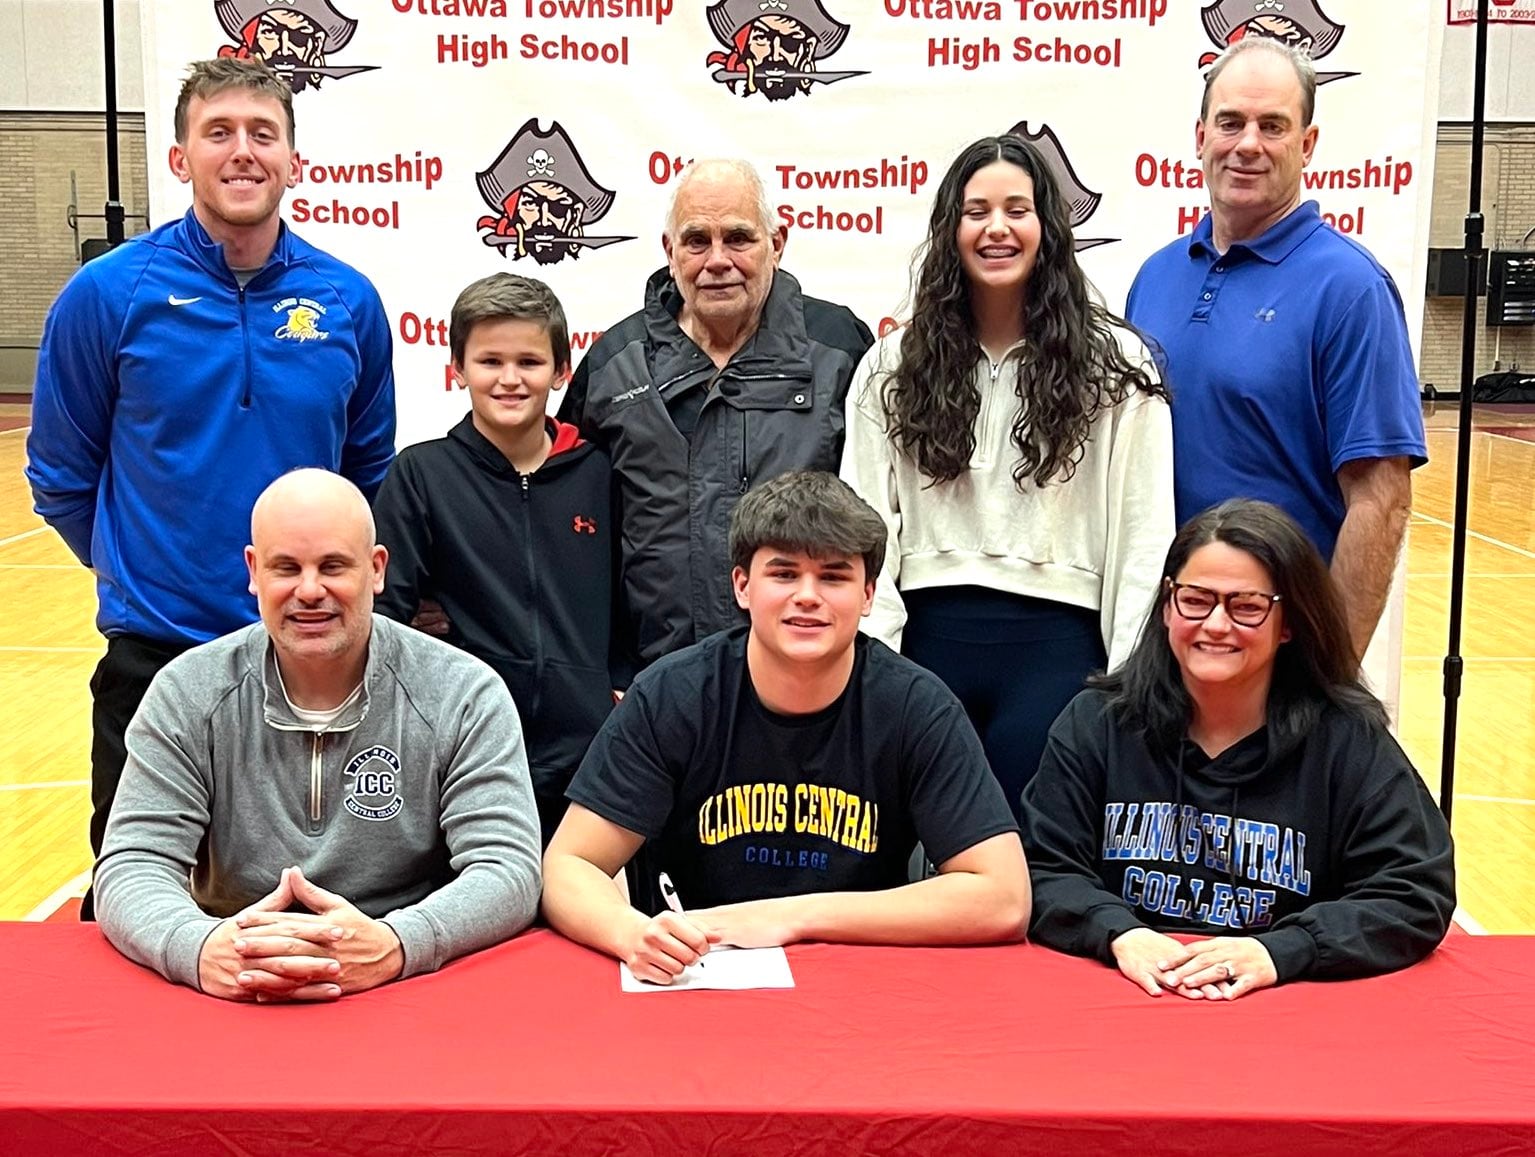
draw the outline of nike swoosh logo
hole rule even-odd
[[[201,301],[201,297],[180,298],[173,294],[168,296],[168,303],[173,306],[182,306],[192,304]]]

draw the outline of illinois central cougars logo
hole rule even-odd
[[[862,75],[865,71],[821,71],[820,62],[839,51],[850,29],[829,15],[818,0],[723,0],[707,9],[706,18],[712,32],[726,51],[710,53],[705,64],[718,67],[711,77],[744,98],[759,95],[769,101],[783,101],[800,94],[810,95],[815,87]]]
[[[213,11],[226,34],[236,43],[220,48],[218,56],[261,60],[286,80],[295,94],[307,88],[319,88],[323,78],[342,78],[378,68],[371,65],[331,66],[329,56],[344,49],[355,33],[358,22],[342,14],[327,0],[216,0]]]
[[[286,313],[286,320],[274,332],[274,338],[300,342],[327,340],[330,332],[320,328],[320,321],[326,311],[323,305],[308,298],[286,298],[273,306],[273,313]]]

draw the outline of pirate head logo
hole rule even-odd
[[[1277,40],[1318,60],[1328,55],[1340,41],[1345,27],[1331,21],[1321,10],[1316,0],[1217,0],[1202,10],[1201,19],[1207,35],[1220,51],[1246,37],[1254,36]],[[1318,72],[1316,78],[1319,85],[1358,74],[1351,72]],[[1218,58],[1219,52],[1207,52],[1200,57],[1200,68],[1207,68]]]
[[[1077,252],[1115,242],[1119,238],[1101,238],[1085,239],[1075,235],[1077,231],[1096,211],[1101,201],[1101,194],[1088,190],[1077,175],[1053,130],[1047,125],[1041,125],[1037,131],[1030,133],[1027,121],[1019,121],[1007,133],[1025,140],[1038,150],[1055,180],[1068,213],[1074,237],[1074,248]]]
[[[582,250],[599,248],[635,238],[631,236],[587,236],[586,226],[601,219],[612,205],[615,193],[596,184],[565,130],[555,121],[547,132],[539,132],[536,117],[522,125],[488,171],[477,174],[477,184],[484,201],[497,215],[480,217],[477,226],[486,245],[497,247],[517,260],[528,256],[540,264],[553,264],[568,256],[578,259]]]
[[[261,60],[286,79],[295,93],[311,87],[318,88],[323,78],[343,78],[378,66],[330,66],[328,56],[345,48],[354,35],[358,23],[339,12],[326,0],[216,0],[213,9],[223,29],[237,44],[220,47],[219,56]]]
[[[866,74],[862,71],[821,72],[818,63],[839,51],[850,28],[829,15],[818,0],[722,0],[707,9],[707,21],[716,38],[727,51],[710,53],[705,63],[719,66],[711,77],[744,98],[759,94],[769,101],[782,101],[801,93],[810,94],[816,86]]]

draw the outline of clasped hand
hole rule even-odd
[[[1277,983],[1277,972],[1267,949],[1254,937],[1214,937],[1185,944],[1147,928],[1135,928],[1116,937],[1110,946],[1121,974],[1155,997],[1168,990],[1190,999],[1233,1000]]]
[[[204,942],[199,959],[199,983],[204,993],[226,999],[263,1002],[326,1001],[375,987],[400,975],[405,960],[398,938],[388,924],[369,918],[343,897],[312,884],[297,867],[284,869],[276,889],[218,925]],[[294,904],[310,909],[306,912],[287,912]]]

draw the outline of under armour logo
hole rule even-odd
[[[1268,323],[1273,321],[1276,315],[1275,309],[1271,308],[1260,308],[1254,315],[1255,319],[1261,322]]]
[[[573,532],[579,534],[583,533],[591,535],[595,535],[597,531],[597,525],[595,520],[578,515],[572,518],[572,526]]]

